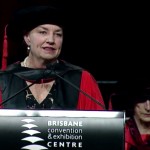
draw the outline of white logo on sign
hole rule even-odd
[[[35,150],[42,150],[49,149],[43,146],[37,145],[27,145],[29,146],[22,147],[22,149]]]
[[[43,141],[45,140],[39,137],[35,136],[32,135],[38,134],[42,133],[36,130],[31,129],[37,127],[35,128],[39,127],[31,122],[35,122],[35,120],[31,119],[22,119],[24,120],[20,120],[22,121],[26,123],[27,124],[22,125],[22,127],[26,127],[28,129],[26,130],[25,130],[21,133],[25,134],[29,135],[29,136],[22,139],[20,140],[31,142],[29,143],[33,143],[32,144],[22,147],[21,149],[36,150],[40,150],[49,149],[41,145],[35,144],[33,144],[39,141]]]
[[[24,133],[31,135],[34,135],[40,133],[42,133],[36,130],[26,130],[21,133]]]

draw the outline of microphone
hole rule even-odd
[[[83,94],[87,97],[89,98],[104,109],[105,110],[106,110],[105,106],[102,104],[97,100],[88,94],[84,91],[82,90],[78,87],[72,83],[68,80],[67,80],[57,73],[56,74],[55,65],[51,64],[49,64],[45,67],[47,67],[47,69],[51,71],[53,75],[54,74],[57,75],[55,76],[59,78],[70,85],[75,89]],[[69,63],[70,70],[74,70],[74,65],[70,64]],[[82,69],[80,67],[76,67],[76,71],[77,70],[81,71]],[[50,72],[45,72],[48,73]]]

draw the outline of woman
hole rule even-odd
[[[135,77],[131,79],[133,80],[124,81],[119,83],[119,89],[116,95],[114,94],[111,98],[112,102],[113,110],[125,110],[126,112],[127,120],[126,118],[125,131],[125,150],[150,150],[150,81],[149,79],[145,77],[141,78],[135,78]],[[120,106],[119,103],[123,103]]]
[[[101,93],[97,84],[95,80],[91,74],[87,71],[77,66],[73,65],[58,58],[61,52],[63,42],[64,28],[64,23],[62,18],[62,14],[59,9],[53,8],[49,6],[34,6],[17,11],[10,21],[7,27],[7,37],[16,41],[20,42],[24,41],[26,45],[28,51],[28,55],[22,62],[18,62],[9,66],[6,71],[7,73],[1,75],[0,80],[0,84],[1,94],[0,100],[3,108],[18,109],[68,109],[91,110],[104,110],[105,108],[103,99]],[[16,94],[20,89],[25,89],[20,92]]]

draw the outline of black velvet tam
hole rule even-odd
[[[63,28],[64,26],[64,14],[62,10],[63,9],[58,8],[54,7],[56,8],[47,5],[45,6],[32,6],[28,7],[18,10],[14,13],[13,13],[12,17],[11,17],[7,27],[7,37],[14,40],[22,40],[24,34],[28,33],[30,31],[36,27],[43,24],[52,24],[57,25]]]

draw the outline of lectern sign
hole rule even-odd
[[[43,110],[6,110],[2,109],[4,110],[0,110],[0,146],[5,150],[19,150],[23,149],[28,150],[44,150],[48,149],[53,150],[64,150],[62,149],[68,150],[72,149],[77,150],[108,150],[112,149],[119,150],[123,150],[124,146],[123,140],[124,140],[124,112],[102,111],[73,111]]]

